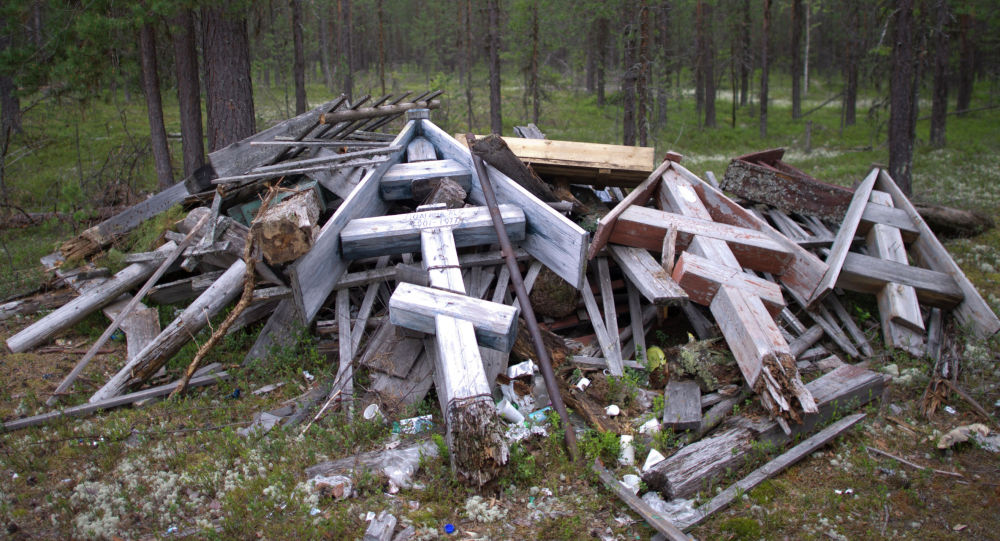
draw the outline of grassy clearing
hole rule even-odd
[[[348,420],[339,412],[322,419],[301,439],[298,430],[275,430],[265,436],[242,437],[237,432],[259,412],[275,408],[306,390],[305,370],[321,379],[335,371],[336,362],[303,337],[295,348],[273,352],[266,363],[237,368],[255,333],[252,329],[226,338],[205,360],[230,366],[233,380],[195,391],[178,402],[158,402],[0,436],[0,515],[9,535],[42,538],[163,537],[176,530],[209,539],[359,537],[365,526],[364,513],[390,509],[425,540],[442,535],[448,522],[466,537],[564,539],[590,537],[647,538],[653,533],[564,455],[556,435],[513,446],[510,467],[498,484],[478,493],[456,483],[443,459],[426,459],[415,479],[419,485],[389,496],[387,480],[375,472],[356,478],[357,497],[341,502],[316,497],[304,483],[305,466],[382,447],[394,439],[387,424]],[[928,363],[904,355],[880,354],[870,362],[876,370],[892,364],[913,376],[893,384],[884,409],[869,408],[870,418],[832,445],[746,495],[693,532],[700,539],[771,539],[990,538],[999,530],[996,455],[969,443],[943,453],[935,448],[937,438],[952,427],[980,420],[964,401],[949,402],[955,410],[926,421],[918,412]],[[14,202],[28,210],[60,210],[82,220],[99,205],[125,201],[154,186],[142,101],[96,99],[84,106],[64,102],[59,116],[37,107],[25,117],[26,133],[12,144],[7,177]],[[787,161],[821,179],[849,186],[863,177],[872,162],[887,163],[883,110],[872,118],[859,108],[859,125],[841,130],[837,102],[812,113],[812,152],[805,152],[805,122],[790,119],[786,85],[777,81],[768,138],[761,141],[752,108],[738,109],[735,128],[729,128],[729,96],[719,97],[719,129],[699,129],[691,99],[670,102],[666,124],[650,135],[659,155],[669,148],[684,153],[686,165],[698,174],[710,169],[720,176],[731,157],[766,147],[788,147]],[[948,146],[939,150],[918,143],[914,169],[916,199],[997,213],[1000,202],[995,157],[1000,149],[1000,111],[981,111],[964,118],[949,117]],[[79,355],[29,353],[1,356],[0,417],[6,419],[43,411],[43,402]],[[539,125],[551,138],[612,143],[620,141],[620,111],[616,106],[597,107],[595,99],[567,85],[549,85]],[[0,231],[0,297],[39,283],[36,261],[84,224],[52,220],[31,228]],[[993,230],[975,238],[947,242],[958,262],[997,310],[1000,306],[1000,234]],[[993,414],[998,397],[997,344],[960,340],[954,345],[963,358],[960,384]],[[447,91],[433,117],[448,132],[468,131],[464,89],[455,75],[391,73],[390,89],[442,88]],[[123,362],[125,346],[114,343],[115,353],[97,357],[64,403],[79,404]],[[287,88],[257,89],[258,128],[291,115]],[[528,121],[520,91],[508,77],[504,92],[505,132]],[[67,347],[84,347],[104,329],[104,316],[94,315],[60,338]],[[875,300],[852,295],[847,303],[877,344]],[[864,451],[871,445],[929,467],[963,473],[963,480],[926,473]],[[475,73],[473,132],[487,129],[485,73]],[[592,432],[582,439],[586,452],[613,464],[616,447]],[[817,82],[802,109],[809,111],[839,89]],[[195,353],[194,342],[169,361],[167,380],[177,375]],[[138,249],[156,236],[160,224],[131,236],[119,250]],[[432,413],[441,427],[434,396],[399,416]],[[165,92],[167,131],[179,132],[172,93]],[[26,320],[0,321],[0,340],[26,325]],[[677,446],[676,434],[664,433],[652,444],[663,450]],[[309,87],[313,104],[330,97],[321,87]],[[249,392],[271,382],[284,385],[263,396]],[[172,318],[177,307],[159,307],[164,324]],[[376,87],[373,77],[361,73],[359,87]],[[746,474],[734,471],[718,488]],[[927,122],[919,123],[917,136],[926,138]],[[620,390],[628,395],[632,382],[623,380]],[[172,141],[175,160],[181,155],[178,142]],[[768,459],[763,449],[754,464]]]

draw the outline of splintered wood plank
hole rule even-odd
[[[710,308],[728,343],[748,385],[754,388],[760,375],[764,359],[777,357],[782,354],[789,355],[788,347],[772,318],[759,298],[741,289],[723,284],[718,290],[710,304]]]
[[[979,338],[986,339],[1000,331],[1000,320],[952,258],[947,250],[930,229],[909,200],[885,171],[881,170],[875,187],[890,194],[896,207],[904,210],[918,227],[920,234],[911,247],[911,252],[918,261],[937,271],[948,274],[958,286],[963,294],[963,298],[953,312],[960,324],[970,326]]]
[[[609,371],[615,376],[622,376],[624,368],[622,359],[620,354],[620,350],[616,350],[614,343],[609,335],[596,300],[592,291],[589,281],[585,279],[584,287],[580,290],[584,300],[587,313],[589,317],[599,344],[607,362]]]
[[[429,161],[437,160],[436,152],[433,145],[424,137],[418,136],[411,141],[407,147],[407,162],[411,163]]]
[[[833,313],[856,344],[865,357],[871,357],[874,352],[864,333],[858,326],[854,320],[836,296],[828,296],[823,302],[833,310]]]
[[[434,333],[434,320],[436,315],[446,315],[472,322],[480,345],[508,353],[513,345],[517,330],[517,317],[520,311],[515,307],[483,300],[438,289],[403,283],[397,286],[389,302],[390,321],[395,325],[426,333]]]
[[[607,258],[597,258],[598,279],[604,313],[604,324],[617,358],[622,359],[622,351],[613,290],[611,283],[609,267],[607,262]]]
[[[636,495],[619,481],[595,459],[593,468],[606,488],[613,492],[633,510],[638,514],[654,529],[665,538],[671,541],[688,541],[688,536],[647,503]]]
[[[687,295],[679,285],[672,279],[670,275],[653,257],[647,250],[614,244],[608,244],[608,250],[630,282],[650,303],[658,305],[670,305],[679,304],[687,300]]]
[[[845,213],[833,245],[826,260],[827,268],[826,272],[813,293],[808,299],[808,306],[813,307],[835,287],[852,243],[863,213],[867,206],[879,172],[879,168],[874,168],[855,191],[850,205]]]
[[[759,231],[770,235],[789,249],[793,255],[793,261],[779,278],[782,283],[805,299],[809,298],[826,271],[827,265],[816,256],[778,232],[766,222],[753,215],[723,194],[722,192],[708,184],[679,164],[674,164],[674,169],[681,175],[688,180],[715,221]]]
[[[645,337],[646,331],[643,319],[643,311],[638,290],[628,278],[626,284],[628,294],[630,327],[632,331],[632,343],[626,345],[623,349],[623,353],[626,358],[634,356],[636,361],[642,362],[646,362],[646,344]]]
[[[664,174],[662,184],[657,196],[657,202],[663,210],[668,210],[686,216],[712,221],[712,217],[705,206],[700,200],[690,183],[675,171],[671,169]],[[716,239],[696,237],[691,241],[687,251],[728,267],[739,268],[740,264],[729,247],[725,242]],[[673,228],[673,240],[676,245],[676,228]]]
[[[470,208],[429,211],[356,219],[347,224],[340,233],[343,258],[354,259],[389,254],[419,251],[421,247],[421,231],[433,227],[447,227],[453,230],[455,247],[462,247],[496,243],[497,237],[489,210],[485,207],[468,207]],[[521,209],[509,204],[502,204],[499,208],[507,233],[513,243],[525,239],[525,216]]]
[[[876,294],[889,283],[896,283],[913,287],[920,303],[942,308],[953,308],[960,304],[965,297],[963,290],[951,275],[933,270],[908,265],[851,252],[845,258],[837,286],[854,291]]]
[[[401,163],[391,166],[380,181],[380,193],[385,200],[402,200],[414,198],[413,186],[414,182],[436,179],[448,179],[456,183],[467,192],[471,189],[471,170],[467,167],[452,159],[424,161],[413,163]]]
[[[337,291],[335,304],[338,324],[338,334],[339,360],[338,369],[335,379],[340,385],[341,394],[337,398],[337,402],[345,402],[349,404],[353,401],[353,364],[354,351],[351,336],[350,313],[350,298],[349,291],[345,289]]]
[[[660,185],[662,173],[670,167],[671,162],[665,161],[650,174],[645,181],[634,189],[623,200],[600,219],[587,255],[588,259],[593,259],[605,246],[617,222],[618,218],[623,211],[633,205],[644,205],[656,192]]]
[[[521,246],[542,263],[576,288],[582,287],[585,264],[584,256],[589,234],[564,216],[536,198],[509,178],[487,164],[486,170],[494,189],[498,203],[514,204],[524,212],[527,223],[526,236]],[[472,170],[472,160],[468,149],[428,120],[421,120],[422,135],[435,145],[444,159],[453,159]],[[480,182],[473,182],[468,200],[472,203],[483,205],[485,201]]]
[[[348,262],[340,254],[340,231],[354,219],[385,214],[389,205],[378,195],[379,181],[386,170],[402,159],[403,150],[389,155],[388,159],[370,170],[338,208],[333,215],[323,226],[310,251],[290,266],[291,283],[296,307],[304,324],[310,324],[333,290],[335,285],[346,270]],[[392,146],[403,148],[415,136],[417,121],[407,123],[394,140]]]
[[[755,276],[741,272],[739,269],[721,265],[702,257],[686,251],[681,256],[674,269],[673,279],[688,295],[693,302],[708,306],[721,286],[726,285],[740,288],[760,298],[772,315],[777,315],[786,306],[779,285]]]
[[[810,433],[827,421],[880,398],[885,385],[884,376],[854,365],[845,365],[807,384],[819,407],[819,414],[805,417],[802,424],[792,425],[792,435],[786,435],[773,420],[753,419],[743,415],[728,420],[712,435],[684,447],[675,454],[654,466],[642,475],[643,481],[652,489],[658,490],[667,498],[688,498],[744,464],[755,453],[753,442],[761,442],[779,447],[785,446],[797,436]]]
[[[677,524],[683,530],[687,530],[695,526],[714,513],[726,508],[742,494],[745,494],[768,479],[776,475],[828,443],[845,431],[865,418],[866,414],[858,413],[846,417],[828,426],[751,473],[736,483],[716,495],[710,500],[696,509],[694,516]]]
[[[889,282],[877,296],[880,311],[884,318],[883,327],[886,320],[908,327],[913,331],[922,334],[925,330],[915,288]],[[867,236],[867,244],[873,256],[906,265],[908,261],[902,237],[898,229],[882,224],[873,224]],[[892,198],[887,193],[873,189],[871,200],[873,204],[888,207],[893,207]]]
[[[701,408],[701,392],[697,382],[688,380],[682,381],[672,380],[667,383],[664,394],[663,424],[676,430],[696,430],[700,427],[702,419]]]
[[[654,250],[662,248],[662,240],[670,227],[677,228],[677,248],[681,250],[686,248],[694,236],[724,241],[735,255],[741,266],[781,274],[792,260],[792,254],[788,249],[769,236],[755,230],[736,227],[708,220],[637,206],[628,207],[621,215],[609,240],[614,243]]]

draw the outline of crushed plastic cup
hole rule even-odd
[[[523,414],[507,399],[502,399],[497,405],[497,410],[500,416],[509,423],[514,424],[520,424],[524,422],[525,418]]]
[[[606,414],[611,417],[615,417],[621,413],[619,406],[613,404],[606,407],[605,410]]]
[[[582,392],[591,384],[591,380],[585,377],[583,377],[577,382],[576,387],[577,389]]]
[[[367,406],[363,412],[363,418],[370,421],[373,420],[377,420],[382,418],[382,415],[378,405],[373,403]]]

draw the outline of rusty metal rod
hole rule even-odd
[[[557,384],[550,358],[544,344],[537,320],[530,303],[511,243],[503,223],[494,191],[488,176],[482,159],[472,151],[475,140],[474,134],[465,134],[476,174],[479,178],[485,198],[509,272],[514,291],[520,302],[521,311],[529,330],[549,397],[560,419],[564,432],[566,446],[574,461],[578,458],[575,432],[569,422],[569,418]]]

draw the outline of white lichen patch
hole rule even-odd
[[[497,505],[491,505],[491,503],[480,496],[476,495],[467,499],[465,505],[465,511],[468,518],[477,522],[490,523],[498,521],[507,517],[507,510]]]

